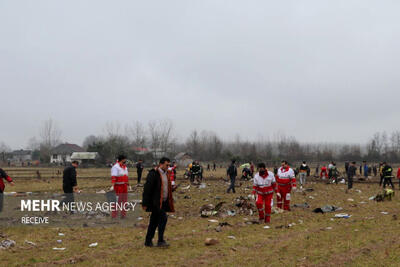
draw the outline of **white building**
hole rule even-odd
[[[52,150],[52,154],[50,159],[50,163],[65,164],[71,162],[71,157],[74,152],[84,152],[83,148],[75,144],[71,144],[65,143],[66,144],[61,144]]]

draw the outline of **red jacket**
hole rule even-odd
[[[3,179],[6,179],[9,183],[12,182],[12,179],[8,176],[4,170],[0,168],[0,192],[3,192],[5,187],[5,183],[4,185]]]
[[[399,167],[397,174],[397,178],[400,179],[400,169]]]

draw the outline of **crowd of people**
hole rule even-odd
[[[311,169],[304,160],[296,169],[290,167],[288,162],[283,160],[280,167],[274,167],[272,171],[268,170],[265,163],[258,163],[256,173],[254,163],[243,164],[242,178],[253,179],[253,193],[260,221],[268,224],[271,220],[271,213],[273,197],[275,193],[277,207],[290,212],[291,192],[297,188],[297,176],[301,188],[307,184],[307,177],[311,177]],[[177,187],[175,183],[177,167],[176,163],[163,156],[158,164],[153,166],[148,173],[143,188],[143,194],[142,207],[145,212],[151,213],[144,246],[153,247],[152,240],[158,228],[158,238],[157,247],[169,247],[168,243],[164,239],[164,233],[168,220],[167,212],[174,212],[174,202],[171,194]],[[339,177],[347,176],[347,189],[352,190],[353,182],[358,170],[361,176],[368,178],[372,173],[376,176],[380,174],[380,181],[379,185],[383,187],[390,186],[394,189],[393,178],[393,169],[387,162],[382,162],[378,168],[374,165],[369,167],[365,161],[358,169],[355,162],[345,162],[345,174],[340,174],[335,162],[330,162],[327,166],[323,165],[320,170],[318,165],[314,176],[329,183],[338,183]],[[115,192],[117,202],[122,205],[128,201],[127,194],[131,189],[130,182],[128,176],[127,157],[121,154],[111,169],[111,191]],[[62,188],[66,196],[63,201],[74,202],[74,193],[79,193],[76,168],[80,165],[78,161],[73,161],[70,166],[64,168]],[[230,182],[226,193],[235,192],[235,185],[238,172],[236,161],[232,160],[226,172]],[[199,161],[194,161],[188,166],[189,178],[192,183],[197,179],[203,180],[203,168]],[[3,179],[11,185],[15,185],[13,181],[4,170],[0,168],[0,212],[3,207],[3,194],[5,186]],[[137,176],[137,183],[141,184],[144,167],[143,160],[139,160],[136,164]],[[111,218],[116,219],[119,211],[112,211]],[[123,209],[120,213],[120,219],[125,218],[126,213]],[[400,190],[400,167],[397,172]],[[206,170],[212,170],[209,163]],[[212,169],[216,169],[215,162]]]

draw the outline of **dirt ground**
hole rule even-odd
[[[148,220],[148,214],[142,212],[143,220],[133,223],[128,227],[87,227],[65,228],[17,226],[0,229],[0,241],[7,239],[16,240],[15,246],[5,250],[0,250],[1,266],[19,266],[23,265],[40,266],[75,264],[85,266],[195,266],[203,265],[222,266],[399,266],[400,258],[400,193],[396,179],[396,194],[392,201],[376,202],[368,199],[380,191],[378,184],[355,183],[353,191],[346,193],[346,184],[328,184],[310,181],[304,188],[311,188],[315,191],[297,192],[293,194],[292,204],[309,203],[309,208],[292,208],[292,211],[272,215],[272,221],[269,229],[265,229],[263,224],[252,223],[258,219],[256,212],[251,216],[246,209],[241,215],[236,200],[241,196],[245,198],[251,193],[252,182],[238,180],[236,194],[226,194],[227,185],[223,169],[216,172],[205,172],[205,188],[191,187],[187,189],[188,181],[183,179],[182,170],[178,174],[178,182],[180,186],[175,193],[176,212],[169,216],[165,239],[172,245],[167,249],[147,248],[143,246]],[[40,169],[17,168],[8,170],[11,177],[15,177],[16,187],[7,186],[6,191],[29,192],[61,192],[61,169]],[[109,169],[78,169],[78,183],[83,192],[94,192],[101,189],[105,190],[110,187]],[[216,205],[221,202],[225,203],[219,213],[211,217],[200,217],[200,207],[206,204]],[[313,213],[312,210],[327,204],[342,207],[341,211],[322,214]],[[140,196],[142,187],[136,185],[136,173],[131,171],[133,190]],[[211,246],[205,246],[205,238],[214,238],[219,242]],[[63,251],[53,251],[52,247],[60,247],[57,239],[62,239]],[[333,218],[338,213],[351,214],[350,218]],[[237,213],[230,217],[226,210],[233,210]],[[97,242],[99,246],[89,249],[89,244]],[[36,245],[27,244],[26,240],[33,242]],[[65,233],[63,237],[57,236],[60,232]],[[38,179],[36,170],[41,171]]]

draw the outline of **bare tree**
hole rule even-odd
[[[186,141],[186,149],[187,149],[190,154],[191,152],[192,157],[197,158],[199,157],[200,151],[200,139],[197,130],[193,130],[189,136]]]
[[[113,137],[121,136],[122,134],[122,127],[120,122],[118,121],[107,121],[104,127],[104,131],[106,134],[108,138]]]
[[[27,149],[34,150],[32,151],[36,150],[39,150],[40,148],[40,143],[37,139],[36,137],[32,137],[28,140]]]
[[[150,137],[150,145],[153,150],[154,151],[158,150],[164,152],[168,152],[171,150],[173,139],[174,141],[173,135],[173,131],[174,127],[172,122],[173,121],[165,119],[167,120],[155,121],[150,121],[148,125]]]
[[[61,143],[61,131],[57,123],[50,118],[49,120],[44,121],[40,129],[40,137],[41,139],[40,144],[45,147],[49,149],[50,149],[56,146]]]
[[[133,143],[136,148],[142,148],[146,146],[147,140],[146,130],[144,126],[141,122],[137,121],[136,121],[131,124],[126,126],[126,132],[128,136],[132,139]]]
[[[10,147],[5,144],[4,142],[0,142],[0,159],[3,161],[7,160],[6,159],[6,154],[10,152],[11,152],[11,151]]]
[[[94,135],[90,135],[86,137],[83,142],[82,146],[86,151],[88,148],[88,147],[94,144],[100,140],[99,138]]]

